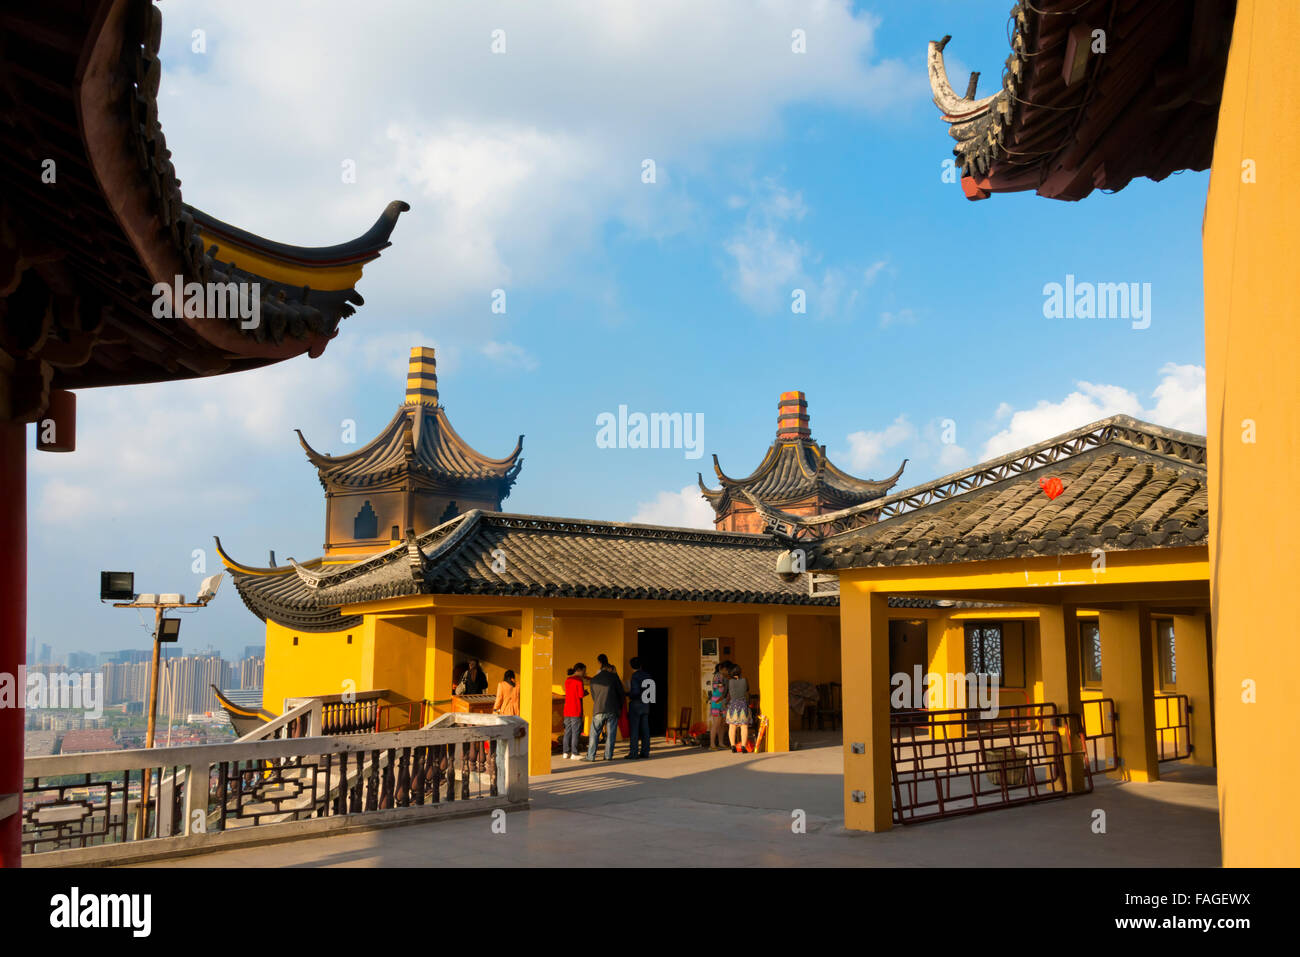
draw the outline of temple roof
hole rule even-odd
[[[736,503],[753,504],[755,500],[768,505],[790,505],[816,496],[820,502],[841,508],[857,505],[882,496],[897,483],[906,465],[906,459],[891,477],[881,480],[860,479],[844,472],[828,460],[824,446],[814,442],[809,431],[805,397],[802,392],[789,392],[782,395],[777,436],[757,468],[746,478],[734,479],[722,472],[717,455],[713,456],[714,469],[721,488],[709,489],[699,474],[698,481],[702,493],[719,517]]]
[[[340,616],[343,605],[417,594],[477,595],[701,601],[769,604],[834,605],[837,599],[810,595],[806,581],[784,581],[775,573],[780,546],[771,536],[523,515],[472,510],[418,536],[409,532],[406,543],[348,565],[324,565],[320,559],[283,568],[253,568],[236,563],[217,547],[244,602],[256,615],[307,631],[350,627],[361,619]],[[506,570],[494,571],[494,552],[503,549]]]
[[[510,455],[499,459],[488,458],[475,451],[452,427],[442,405],[410,404],[402,406],[375,439],[353,452],[338,456],[325,455],[312,448],[299,430],[299,439],[309,459],[317,469],[322,486],[328,490],[397,488],[411,480],[417,488],[442,489],[463,489],[466,483],[482,482],[500,490],[501,498],[507,495],[521,468],[522,434]]]
[[[369,231],[352,242],[316,250],[275,243],[226,224],[182,202],[179,180],[158,119],[161,13],[149,0],[48,0],[4,16],[0,77],[0,173],[5,188],[0,203],[0,348],[17,362],[8,416],[30,419],[47,405],[49,390],[163,381],[250,369],[305,353],[318,355],[362,299],[355,289],[364,265],[382,250],[405,203],[392,202]],[[176,276],[185,284],[257,283],[258,323],[250,326],[243,317],[172,308],[176,318],[158,316],[154,308],[164,299],[173,308]]]
[[[856,509],[869,522],[826,538],[813,547],[807,567],[819,569],[943,563],[1127,550],[1205,545],[1208,534],[1208,488],[1204,437],[1157,427],[1121,414]],[[822,520],[844,521],[848,515],[815,517],[785,516],[790,526]],[[1041,483],[1058,478],[1063,489],[1050,499]]]
[[[959,97],[950,84],[942,55],[950,37],[929,43],[928,70],[934,100],[957,143],[953,151],[967,198],[984,199],[994,192],[1032,190],[1051,198],[1079,200],[1098,188],[1118,191],[1136,176],[1159,180],[1181,169],[1204,170],[1210,164],[1236,0],[1142,0],[1141,4],[1120,0],[1020,0],[1011,7],[1009,27],[1011,49],[996,93],[977,99],[978,72],[972,75],[966,94]]]

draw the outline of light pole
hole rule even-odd
[[[114,601],[114,608],[152,608],[155,613],[148,719],[146,737],[146,749],[153,749],[155,741],[161,643],[178,641],[180,618],[164,618],[165,610],[175,608],[201,608],[206,606],[215,595],[223,576],[221,572],[204,579],[194,602],[186,602],[183,594],[133,594],[133,573],[101,572],[101,600],[131,597],[129,601]],[[145,768],[142,780],[141,798],[135,828],[135,840],[144,839],[150,796],[151,769]]]

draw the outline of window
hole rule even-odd
[[[966,659],[968,670],[973,673],[995,676],[1001,681],[1003,677],[1003,648],[1001,623],[967,623],[965,627]]]
[[[377,538],[378,532],[378,517],[369,500],[366,500],[354,519],[354,526],[353,537],[357,540],[368,540]]]
[[[1080,620],[1079,624],[1080,658],[1083,687],[1100,686],[1102,680],[1101,647],[1099,624],[1097,620]]]
[[[1156,633],[1160,674],[1159,678],[1161,686],[1174,686],[1176,682],[1176,647],[1173,620],[1163,619],[1156,622]]]

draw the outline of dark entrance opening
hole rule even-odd
[[[637,629],[637,655],[640,660],[641,667],[655,680],[655,701],[650,705],[649,718],[651,736],[662,736],[666,734],[668,719],[667,693],[668,663],[668,629],[664,628]]]
[[[889,645],[892,722],[925,724],[924,709],[920,705],[925,691],[924,676],[928,669],[927,638],[927,626],[925,621],[889,620]],[[895,675],[905,675],[903,707],[899,707],[894,694]],[[918,666],[921,683],[917,686]]]

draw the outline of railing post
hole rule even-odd
[[[160,768],[161,779],[158,796],[157,837],[171,837],[174,830],[176,775],[181,773],[178,768],[170,777],[163,774]]]
[[[181,833],[187,835],[206,832],[209,797],[210,765],[203,763],[188,766],[185,773],[185,785],[184,816]],[[195,830],[196,812],[203,822],[201,830]]]
[[[526,734],[519,737],[512,735],[502,742],[504,746],[498,749],[504,761],[503,775],[505,783],[505,793],[509,803],[525,803],[528,798],[528,739]]]

